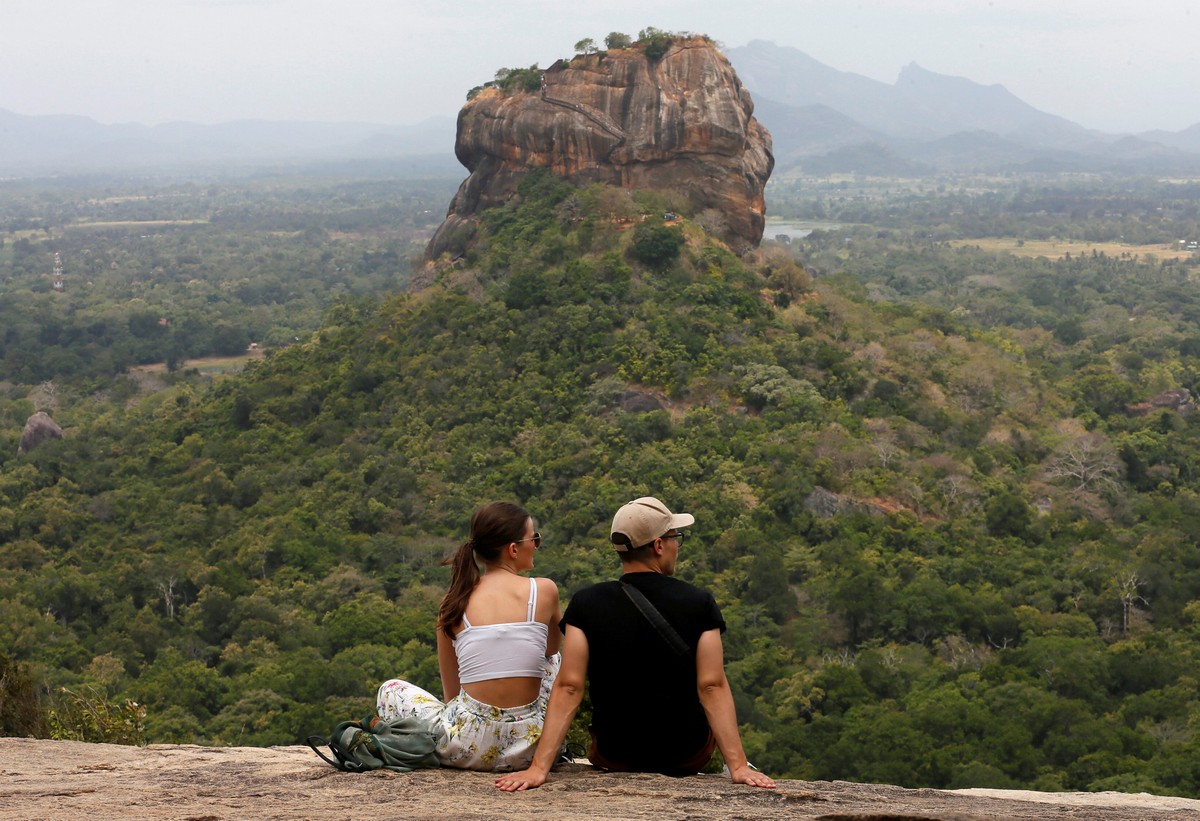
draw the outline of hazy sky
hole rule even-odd
[[[1104,131],[1178,130],[1200,122],[1200,0],[608,0],[583,4],[567,0],[111,0],[0,0],[0,107],[23,114],[81,114],[105,123],[220,122],[241,118],[412,123],[434,115],[456,115],[469,89],[493,78],[496,68],[547,64],[572,54],[574,42],[589,36],[600,43],[611,30],[635,35],[644,27],[704,33],[730,48],[759,38],[795,48],[831,66],[891,83],[906,63],[988,84],[998,83],[1037,108]]]

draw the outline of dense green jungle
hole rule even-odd
[[[92,740],[248,745],[291,744],[370,710],[378,683],[398,674],[437,692],[433,620],[449,572],[439,561],[463,539],[472,508],[490,498],[518,499],[532,511],[544,536],[536,573],[554,578],[565,595],[619,571],[606,539],[613,510],[645,493],[696,515],[678,575],[714,591],[727,621],[726,660],[749,758],[773,776],[926,786],[1145,791],[1200,797],[1200,414],[1200,258],[1161,251],[1200,236],[1200,184],[1185,181],[1037,176],[932,181],[784,180],[767,189],[770,213],[825,225],[807,236],[772,240],[744,259],[731,254],[672,193],[579,189],[534,173],[511,204],[485,213],[473,251],[409,291],[420,247],[441,216],[455,181],[274,179],[212,185],[0,185],[0,730]],[[67,435],[18,455],[22,424],[37,409],[48,409]],[[190,358],[235,353],[253,341],[267,351],[234,373],[203,372]],[[1034,241],[1072,243],[1063,255],[1023,253]],[[128,367],[166,362],[155,383],[131,377]],[[65,291],[52,291],[53,252],[64,256]]]

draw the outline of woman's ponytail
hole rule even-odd
[[[498,560],[502,547],[523,537],[529,515],[521,505],[505,502],[491,502],[477,509],[472,516],[469,537],[454,554],[441,563],[451,567],[451,580],[449,588],[439,607],[437,625],[449,638],[454,639],[454,630],[462,621],[470,596],[481,577],[477,559],[489,564]]]
[[[474,540],[468,540],[462,544],[454,554],[443,561],[443,565],[451,565],[451,580],[450,585],[439,607],[437,628],[444,631],[448,637],[453,638],[453,629],[461,622],[469,597],[480,577],[480,573],[474,557]]]

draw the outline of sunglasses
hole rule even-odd
[[[540,548],[541,540],[541,536],[540,532],[535,531],[532,537],[528,537],[517,540],[514,541],[517,543],[532,540],[534,545],[534,550]]]

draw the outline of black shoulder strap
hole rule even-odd
[[[346,764],[347,759],[327,738],[316,735],[307,737],[306,742],[311,749],[322,759],[339,770],[344,771],[349,771],[350,769]],[[319,741],[334,754],[336,760],[332,759],[324,754],[315,742]]]
[[[622,589],[661,636],[675,654],[681,656],[687,654],[689,649],[686,643],[640,590],[624,581],[620,581]]]

